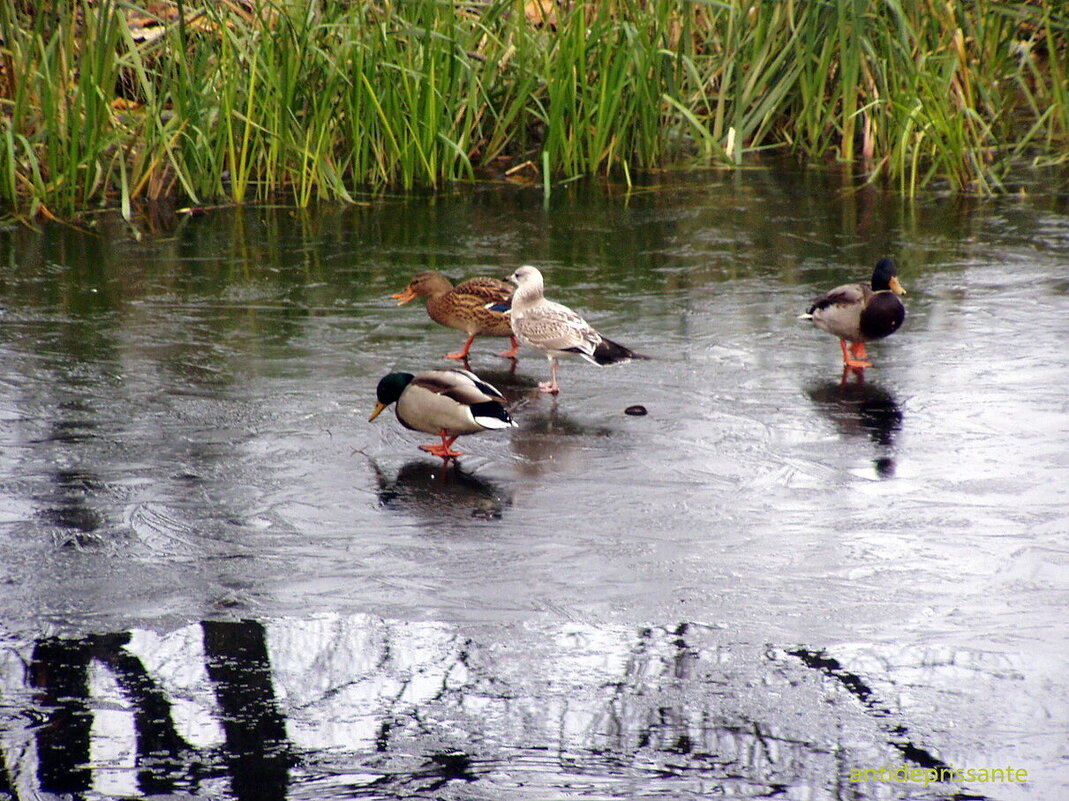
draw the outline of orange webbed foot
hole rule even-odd
[[[873,366],[867,359],[867,353],[863,343],[852,343],[848,346],[846,340],[840,340],[840,344],[843,357],[844,368],[859,370]]]
[[[507,351],[496,354],[501,357],[508,358],[515,360],[519,349],[519,343],[515,337],[511,337],[511,341],[512,347]]]
[[[443,358],[467,362],[472,343],[476,335],[473,334],[468,337],[461,350],[455,353],[445,354],[447,355]]]
[[[853,376],[858,386],[865,382],[865,373],[863,368],[852,368],[848,365],[844,365],[842,375],[840,381],[840,386],[844,387],[848,386],[851,376]]]
[[[427,444],[418,446],[420,449],[433,455],[438,456],[446,461],[456,458],[464,454],[462,452],[454,450],[450,447],[459,435],[449,437],[445,431],[441,431],[440,436],[443,441],[439,444]]]
[[[444,459],[445,460],[454,459],[462,455],[463,452],[453,450],[447,446],[436,444],[420,445],[420,449],[426,452]]]

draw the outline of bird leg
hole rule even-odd
[[[448,359],[452,359],[460,361],[466,361],[473,341],[475,337],[475,334],[470,334],[460,352],[447,354],[444,358]]]
[[[511,336],[510,339],[512,346],[510,350],[496,354],[499,356],[515,360],[519,349],[519,343],[515,336]]]
[[[864,384],[865,378],[864,368],[853,368],[848,365],[844,364],[840,384],[840,388],[846,388],[849,384],[851,375],[855,378],[856,385],[860,386]]]
[[[419,445],[420,449],[433,455],[438,456],[447,461],[455,458],[463,454],[463,452],[452,450],[450,447],[459,435],[454,435],[450,437],[444,428],[438,432],[442,440],[441,444]]]
[[[846,340],[840,340],[840,346],[842,351],[844,366],[855,369],[861,369],[873,366],[867,360],[867,353],[865,349],[864,344],[860,342],[852,343],[848,346]]]
[[[557,363],[555,359],[550,359],[551,369],[551,380],[548,382],[539,382],[539,389],[541,392],[555,395],[559,394],[560,390],[558,385],[556,376],[557,370]]]

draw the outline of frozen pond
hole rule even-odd
[[[82,797],[582,799],[663,798],[1053,799],[1069,795],[1069,354],[1069,200],[1039,187],[992,201],[847,192],[828,174],[764,171],[678,175],[632,193],[570,187],[545,204],[536,188],[495,186],[304,213],[285,208],[217,210],[133,229],[102,217],[88,230],[0,231],[0,797]],[[503,277],[525,262],[544,271],[548,297],[570,305],[607,335],[653,358],[600,369],[579,360],[562,364],[557,400],[536,391],[549,372],[544,357],[524,350],[514,370],[496,355],[506,340],[476,339],[469,366],[508,396],[518,428],[463,438],[458,469],[417,450],[432,438],[402,429],[389,411],[369,425],[376,381],[387,372],[443,366],[465,337],[390,299],[419,270]],[[843,382],[837,341],[795,317],[825,288],[866,277],[881,255],[898,260],[909,315],[899,333],[868,348],[875,366]],[[925,788],[925,770],[950,779]]]

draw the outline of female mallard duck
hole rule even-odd
[[[522,343],[545,353],[550,363],[551,378],[550,382],[540,382],[539,388],[542,392],[558,394],[559,390],[556,377],[558,357],[578,355],[599,366],[636,359],[648,358],[604,337],[571,309],[544,298],[544,279],[539,270],[531,266],[522,266],[508,278],[518,286],[513,295],[511,314],[514,334]]]
[[[845,368],[860,369],[871,366],[865,347],[866,342],[885,338],[899,329],[905,317],[905,308],[897,296],[907,294],[897,278],[897,267],[891,258],[883,258],[876,264],[870,284],[861,283],[842,285],[815,299],[802,319],[811,319],[817,327],[839,338]]]
[[[395,412],[400,423],[406,428],[441,436],[441,444],[421,445],[421,449],[447,461],[463,454],[450,447],[460,435],[471,434],[486,430],[502,429],[516,426],[503,403],[504,398],[498,390],[469,371],[460,369],[427,370],[418,374],[399,372],[388,374],[379,381],[377,388],[377,404],[369,418],[370,423],[389,405],[396,403]]]
[[[454,287],[448,278],[435,271],[425,271],[416,275],[404,290],[391,296],[398,301],[398,305],[404,305],[418,296],[427,296],[427,314],[438,324],[463,331],[469,335],[460,352],[447,354],[445,358],[466,361],[475,335],[511,337],[512,349],[497,355],[514,359],[519,346],[513,334],[508,313],[508,305],[512,295],[512,287],[502,281],[487,277],[472,278]]]

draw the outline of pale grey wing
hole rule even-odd
[[[513,321],[514,327],[520,336],[538,349],[558,351],[572,351],[590,354],[601,339],[600,335],[579,316],[565,307],[551,303],[544,303]]]
[[[865,287],[861,284],[847,284],[835,288],[813,300],[809,310],[810,315],[816,310],[821,310],[833,306],[846,306],[863,303],[865,295]]]
[[[504,400],[503,394],[495,387],[477,376],[477,375],[470,371],[458,368],[451,371],[465,377],[471,384],[470,389],[481,394],[480,401],[493,400]],[[458,382],[457,391],[463,392],[467,391],[466,386],[461,386],[462,382]]]
[[[480,379],[469,371],[458,369],[454,370],[433,370],[419,373],[410,385],[437,395],[443,395],[465,405],[477,404],[490,400],[497,400],[503,397],[498,390]]]

